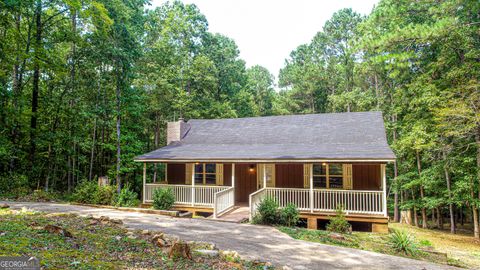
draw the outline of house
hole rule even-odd
[[[373,231],[386,231],[388,222],[385,167],[387,163],[394,162],[395,156],[387,143],[382,112],[353,112],[259,117],[209,120],[192,119],[188,121],[169,122],[167,129],[167,146],[137,157],[135,161],[144,163],[143,203],[152,203],[152,193],[155,188],[172,187],[176,197],[175,207],[181,210],[212,213],[213,218],[221,218],[228,215],[234,209],[242,207],[250,218],[254,215],[259,201],[266,196],[274,197],[281,207],[293,202],[301,212],[301,218],[307,219],[308,228],[316,228],[324,224],[334,214],[337,207],[342,206],[350,223],[355,227]],[[165,163],[165,175],[155,183],[147,175],[147,164]],[[148,175],[153,170],[150,166]]]

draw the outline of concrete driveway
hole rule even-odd
[[[73,205],[53,203],[6,202],[0,202],[9,204],[13,209],[26,208],[47,212],[65,212],[74,213],[84,216],[90,214],[94,216],[107,216],[114,218],[122,219],[126,227],[136,229],[147,229],[153,231],[161,231],[167,234],[175,235],[186,241],[203,241],[215,243],[220,250],[236,250],[244,259],[266,261],[278,266],[288,266],[294,269],[384,269],[406,269],[410,270],[421,269],[458,269],[453,267],[372,252],[308,242],[294,239],[272,227],[246,224],[239,224],[200,219],[178,218],[150,214],[136,213],[107,209]]]

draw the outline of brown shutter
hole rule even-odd
[[[343,188],[349,190],[350,190],[353,188],[352,169],[352,164],[343,164]]]
[[[191,185],[192,183],[192,177],[193,163],[186,163],[185,170],[185,178],[186,176],[185,183],[187,185]]]
[[[304,188],[310,188],[310,177],[312,170],[312,164],[304,164]]]
[[[219,186],[223,186],[224,184],[224,177],[223,164],[218,164],[217,162],[216,167],[216,185]]]

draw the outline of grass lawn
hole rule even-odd
[[[455,261],[461,266],[473,269],[480,269],[480,241],[472,236],[473,232],[459,229],[457,234],[450,234],[448,230],[424,229],[413,226],[410,226],[405,224],[391,223],[388,228],[399,229],[403,229],[414,235],[419,240],[428,240],[433,248],[437,251],[446,253],[448,257],[452,262]],[[448,229],[448,224],[444,226]]]
[[[105,224],[93,224],[91,219],[69,214],[60,214],[60,215],[0,209],[0,256],[35,256],[40,259],[42,266],[49,269],[62,269],[66,268],[83,269],[135,269],[139,268],[144,269],[264,269],[264,264],[245,261],[229,256],[208,257],[193,253],[193,259],[169,258],[166,251],[152,244],[149,237],[138,232],[130,232],[121,226],[109,223]],[[72,237],[46,230],[45,225],[55,225],[71,233]]]
[[[346,247],[354,248],[416,259],[474,269],[479,269],[480,265],[480,242],[471,236],[460,234],[452,235],[445,231],[423,229],[403,224],[390,223],[388,228],[393,229],[405,230],[414,236],[416,244],[420,251],[414,255],[410,255],[397,251],[390,245],[389,238],[389,234],[383,234],[360,232],[354,232],[351,234],[343,234],[346,240],[338,240],[329,236],[329,232],[320,230],[309,230],[302,228],[297,228],[279,227],[279,230],[287,234],[296,239]]]

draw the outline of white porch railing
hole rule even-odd
[[[216,218],[227,211],[231,209],[234,205],[234,195],[235,191],[234,187],[230,187],[230,188],[220,191],[214,194],[214,209],[213,218]]]
[[[265,188],[262,188],[251,194],[249,196],[249,218],[250,222],[252,220],[254,215],[256,214],[258,205],[262,199],[265,195]]]
[[[313,200],[310,200],[310,189],[292,188],[264,188],[250,195],[250,219],[255,215],[258,203],[266,196],[270,196],[276,200],[280,207],[284,207],[289,203],[295,204],[300,211],[310,211],[333,212],[341,205],[347,214],[366,214],[383,215],[385,211],[385,207],[383,197],[383,191],[369,191],[347,190],[339,190],[313,189]]]
[[[303,211],[306,210],[310,210],[310,189],[292,188],[267,188],[265,194],[266,196],[270,196],[276,200],[280,207],[285,207],[289,203],[294,203],[298,209]]]
[[[384,210],[383,205],[383,191],[366,191],[344,190],[330,190],[314,189],[314,203],[313,207],[314,211],[333,211],[337,209],[337,207],[341,205],[343,209],[347,214],[351,213],[364,214],[371,214],[382,215]]]
[[[214,207],[214,197],[215,193],[228,189],[230,187],[222,186],[199,186],[183,185],[161,184],[147,183],[146,185],[145,183],[144,200],[147,204],[153,202],[153,190],[160,188],[171,188],[175,195],[175,204],[180,205],[194,205],[201,206]],[[193,189],[195,195],[193,199],[192,193]]]
[[[220,186],[195,186],[195,200],[193,204],[196,205],[200,205],[204,206],[213,207],[214,205],[214,197],[215,193],[228,189],[230,187]]]

